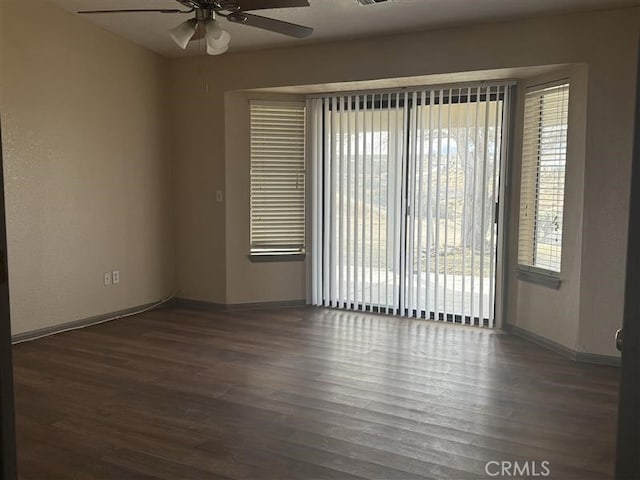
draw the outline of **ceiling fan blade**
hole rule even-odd
[[[151,12],[155,12],[172,14],[177,13],[190,13],[194,10],[186,11],[175,9],[119,9],[115,10],[99,10],[79,11],[76,13],[81,14],[96,14],[119,13],[130,13]]]
[[[313,33],[313,28],[308,27],[283,21],[242,12],[240,15],[246,19],[238,23],[251,26],[297,38],[304,38],[309,36]]]
[[[263,9],[285,8],[296,7],[306,7],[310,6],[308,0],[239,0],[238,3],[241,11],[247,11]]]

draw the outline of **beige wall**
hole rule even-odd
[[[625,10],[569,15],[415,33],[385,37],[224,55],[219,57],[178,59],[171,62],[172,108],[172,129],[175,134],[176,201],[178,286],[180,296],[218,302],[294,299],[300,292],[300,272],[279,265],[247,267],[239,255],[227,256],[227,250],[236,250],[238,237],[229,231],[247,231],[247,214],[235,210],[247,204],[236,200],[237,191],[226,193],[231,202],[225,209],[215,202],[215,191],[236,175],[225,172],[231,168],[245,168],[232,163],[226,145],[225,93],[233,90],[340,82],[554,64],[586,63],[588,71],[586,142],[584,160],[584,201],[576,196],[569,203],[583,202],[584,219],[575,222],[564,238],[581,240],[579,274],[579,308],[551,311],[544,306],[545,293],[538,292],[540,287],[518,284],[509,291],[509,301],[530,313],[525,326],[543,316],[552,328],[535,330],[555,337],[551,339],[592,353],[616,354],[611,337],[621,323],[627,214],[628,208],[628,180],[632,146],[633,102],[635,95],[635,71],[640,9]],[[248,283],[241,297],[228,290],[238,269],[247,278],[259,271],[279,287],[265,292],[263,283]],[[575,335],[575,312],[579,312],[579,330]]]
[[[216,203],[216,191],[225,189],[224,150],[224,92],[218,90],[216,70],[204,76],[198,67],[207,60],[201,57],[194,64],[188,75],[183,75],[173,62],[170,77],[171,90],[169,95],[170,107],[169,124],[172,137],[174,204],[177,291],[178,297],[220,303],[226,303],[226,274],[225,203]]]
[[[156,301],[170,294],[175,285],[170,160],[167,150],[166,109],[166,61],[46,2],[5,0],[0,3],[0,111],[2,126],[13,334],[21,333]],[[119,269],[122,283],[108,287],[103,286],[103,272]]]

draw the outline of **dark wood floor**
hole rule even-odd
[[[552,479],[597,479],[612,478],[618,381],[618,369],[577,364],[516,337],[484,329],[311,308],[222,313],[166,309],[14,346],[19,469],[21,478],[45,480],[57,478],[100,479],[157,478],[172,480],[222,478],[246,479],[331,478],[337,479],[486,478],[485,465],[488,461],[530,461],[548,461]]]

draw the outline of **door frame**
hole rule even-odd
[[[0,478],[8,480],[15,479],[17,475],[16,464],[16,449],[15,428],[13,384],[12,353],[7,261],[7,248],[3,169],[2,149],[0,141]],[[1,138],[1,126],[0,128],[0,140]]]
[[[620,390],[618,410],[618,421],[615,476],[617,480],[640,479],[640,455],[638,455],[638,446],[640,442],[640,298],[637,294],[638,285],[640,285],[640,47],[639,45],[636,84],[636,101],[633,154],[632,159],[629,218],[623,328],[624,336],[622,348],[622,360]]]
[[[506,105],[503,111],[503,119],[501,153],[501,160],[499,176],[499,185],[497,201],[497,228],[496,251],[494,302],[494,330],[501,330],[505,328],[508,308],[509,266],[509,245],[511,193],[511,160],[513,156],[513,137],[515,130],[516,109],[518,98],[517,94],[518,84],[512,84],[507,87],[505,94]]]

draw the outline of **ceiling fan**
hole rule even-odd
[[[207,53],[211,55],[218,55],[227,51],[231,35],[218,24],[217,17],[219,16],[233,23],[247,25],[297,38],[305,38],[313,32],[312,28],[250,13],[248,11],[264,9],[299,7],[305,7],[310,6],[308,0],[176,0],[183,8],[169,9],[134,9],[92,10],[78,11],[79,14],[141,13],[148,12],[156,12],[168,14],[186,14],[195,12],[195,17],[181,23],[169,31],[169,35],[180,48],[185,49],[190,41],[205,38],[207,47]]]

